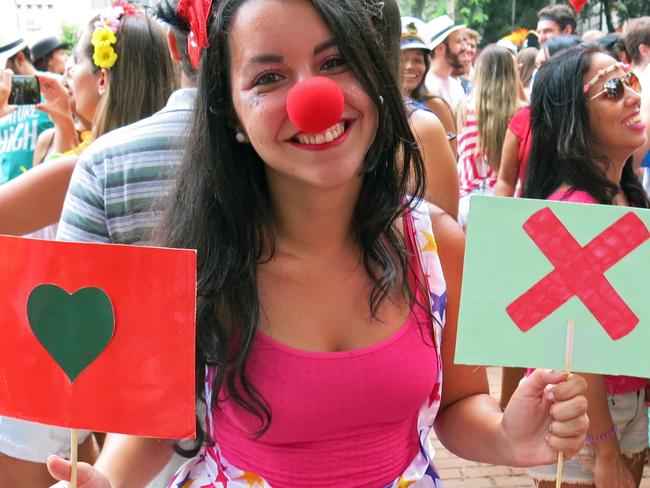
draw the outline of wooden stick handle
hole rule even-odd
[[[70,488],[77,488],[77,471],[78,449],[78,433],[76,429],[71,429],[70,433],[71,437],[71,454],[70,458],[71,464],[71,469]]]
[[[568,320],[567,325],[566,347],[565,352],[565,372],[570,375],[572,368],[573,351],[574,337],[574,332],[575,324],[573,320]],[[561,488],[562,482],[562,475],[564,459],[564,453],[559,451],[558,456],[556,478],[556,488]]]

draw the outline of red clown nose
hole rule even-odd
[[[287,99],[287,110],[289,118],[299,130],[309,133],[319,133],[340,122],[344,106],[344,95],[338,84],[327,77],[314,77],[297,84],[290,90]]]

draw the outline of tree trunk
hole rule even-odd
[[[605,15],[606,23],[609,34],[615,32],[615,29],[613,25],[611,13],[611,9],[609,4],[609,0],[602,0],[602,3]]]

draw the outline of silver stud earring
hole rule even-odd
[[[379,97],[379,101],[380,105],[383,105],[384,104],[384,100],[383,96],[380,95]]]
[[[247,139],[244,133],[238,131],[235,136],[236,141],[242,144],[247,142]]]

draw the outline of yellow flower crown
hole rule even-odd
[[[132,15],[139,12],[136,8],[124,2],[114,2],[112,6],[100,14],[100,18],[94,25],[94,29],[90,41],[93,47],[93,62],[97,67],[109,69],[114,65],[118,57],[113,45],[118,41],[116,35],[119,28],[121,18],[125,15]]]

